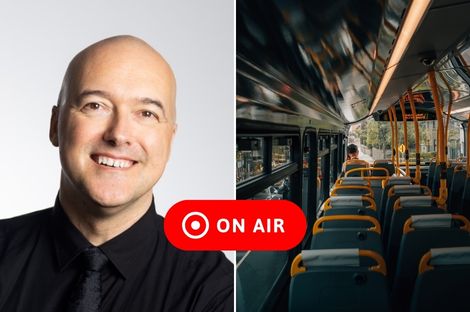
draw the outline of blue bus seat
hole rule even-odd
[[[389,177],[390,176],[392,176],[395,172],[395,166],[391,160],[375,160],[373,166],[375,168],[383,168],[387,169]],[[373,176],[380,175],[381,177],[381,174],[382,173],[373,171],[372,174]]]
[[[326,249],[322,250],[304,250],[293,260],[291,268],[291,280],[289,294],[289,311],[293,312],[302,311],[331,311],[356,312],[389,311],[389,302],[385,263],[384,259],[378,254],[371,250],[353,249]]]
[[[345,173],[346,173],[350,170],[358,168],[365,168],[369,167],[369,163],[366,161],[358,159],[353,159],[351,160],[347,160],[344,164],[343,168],[345,168]],[[358,177],[363,176],[364,173],[362,172],[356,172],[349,174],[349,176],[354,177]]]
[[[394,185],[389,188],[388,193],[386,199],[386,204],[383,208],[379,213],[379,220],[384,228],[384,233],[388,233],[383,236],[385,242],[386,240],[387,242],[391,219],[394,205],[397,199],[401,196],[412,196],[427,195],[431,195],[431,190],[427,186],[415,185]]]
[[[385,253],[388,265],[389,275],[393,278],[397,258],[403,231],[403,227],[407,219],[412,215],[437,214],[446,213],[445,209],[439,208],[436,204],[432,196],[401,196],[394,204],[389,233],[387,241],[384,241],[385,245]]]
[[[461,208],[462,213],[465,217],[470,218],[470,177],[468,176],[467,175],[465,182],[462,196],[462,200],[461,204],[462,210]]]
[[[407,176],[403,176],[398,177],[394,176],[391,176],[384,180],[382,184],[382,191],[380,203],[380,206],[378,206],[378,212],[382,211],[387,201],[388,193],[389,190],[392,186],[397,185],[411,185],[412,183],[412,178]]]
[[[419,273],[415,285],[411,305],[411,312],[432,311],[470,311],[470,303],[469,296],[470,288],[469,284],[470,278],[470,247],[467,246],[463,247],[439,248],[432,249],[424,255],[421,259],[419,267]]]
[[[392,305],[396,311],[404,311],[408,309],[410,302],[416,277],[418,273],[419,262],[421,258],[429,249],[434,248],[465,246],[470,246],[470,222],[464,217],[459,215],[443,214],[432,214],[430,215],[415,215],[408,218],[404,225],[395,273],[391,296]]]
[[[342,215],[338,216],[328,216],[320,218],[316,221],[312,230],[313,234],[310,249],[352,248],[368,249],[376,252],[381,255],[383,255],[383,249],[381,237],[381,230],[380,225],[376,219],[367,216]],[[338,227],[327,227],[326,224],[336,222]],[[340,222],[348,223],[349,227],[339,227]],[[365,222],[367,225],[363,226]]]
[[[368,196],[372,198],[374,198],[374,194],[370,186],[360,185],[338,185],[333,188],[331,192],[330,196],[359,195],[363,195]]]
[[[463,166],[457,165],[454,169],[451,186],[448,191],[448,195],[447,206],[448,211],[452,213],[462,213],[462,200],[465,182],[467,176],[467,172]]]
[[[429,165],[427,173],[427,177],[426,184],[428,187],[432,189],[435,173],[436,164],[435,161],[432,161]]]
[[[334,196],[327,199],[323,205],[322,208],[324,212],[324,216],[337,215],[365,215],[373,217],[378,219],[375,201],[368,196],[354,195],[349,196]]]
[[[369,186],[370,188],[370,181],[362,177],[353,177],[347,176],[349,177],[343,177],[337,180],[335,184],[335,186],[344,185],[342,186],[353,185],[358,185]]]

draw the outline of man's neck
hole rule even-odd
[[[81,200],[77,201],[70,198],[80,198],[75,196],[71,197],[61,191],[59,193],[59,199],[64,211],[72,223],[93,246],[98,246],[112,239],[128,229],[140,219],[146,212],[150,206],[152,199],[152,194],[146,195],[132,203],[125,206],[115,207],[102,207],[94,203],[89,202],[85,200]]]

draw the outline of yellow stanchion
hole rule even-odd
[[[399,171],[400,165],[400,157],[398,152],[399,142],[398,126],[397,121],[397,116],[395,107],[394,104],[391,108],[393,119],[395,134],[395,140],[396,160],[396,165],[395,163],[396,169],[396,175],[399,176],[400,174],[400,169]]]
[[[391,135],[392,133],[391,139],[391,143],[392,155],[391,160],[395,167],[396,162],[395,159],[397,151],[395,149],[395,133],[394,128],[393,117],[391,111],[391,109],[388,109],[388,113],[391,129]],[[396,168],[395,171],[396,173]],[[391,172],[390,174],[392,174]]]
[[[413,95],[411,89],[407,89],[409,90],[407,91],[411,109],[413,120],[415,132],[415,137],[416,159],[416,167],[414,180],[415,184],[420,184],[421,179],[420,158],[420,142],[419,131],[419,127],[417,119],[415,105]]]
[[[407,128],[406,113],[405,109],[404,100],[401,96],[399,100],[403,123],[404,131],[404,135],[405,155],[405,168],[406,176],[410,176],[409,161],[409,152],[408,145]]]
[[[445,150],[444,133],[444,129],[442,107],[439,100],[439,96],[437,86],[434,69],[428,72],[428,77],[431,88],[435,109],[437,122],[438,122],[438,150],[437,157],[441,169],[440,180],[439,196],[436,200],[437,204],[441,207],[445,207],[448,193],[447,189],[446,180],[446,174],[447,162]]]

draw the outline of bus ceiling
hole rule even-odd
[[[423,16],[417,18],[417,26],[398,61],[391,65],[390,61],[413,4],[427,3],[426,0],[389,0],[325,1],[237,0],[237,117],[252,119],[277,116],[279,120],[289,120],[289,116],[302,116],[315,120],[329,119],[330,124],[334,120],[345,123],[354,122],[374,112],[386,110],[411,88],[416,92],[429,92],[430,88],[425,81],[427,71],[432,67],[436,69],[437,82],[442,92],[444,105],[449,92],[437,73],[443,74],[451,84],[454,103],[453,110],[464,109],[469,106],[470,75],[467,65],[470,60],[470,18],[470,2],[458,0],[435,0],[426,5]],[[392,68],[393,72],[380,97],[375,98],[386,69]],[[428,114],[426,118],[434,118]]]
[[[470,23],[467,16],[470,12],[470,1],[433,1],[411,39],[406,50],[397,64],[389,64],[388,67],[397,66],[376,107],[372,107],[372,112],[382,111],[393,105],[397,104],[400,97],[406,94],[407,89],[412,87],[416,98],[423,103],[423,106],[417,105],[417,110],[422,112],[422,120],[434,120],[436,116],[429,111],[432,106],[431,88],[427,76],[428,71],[435,70],[437,82],[444,106],[444,111],[447,111],[446,106],[449,101],[449,95],[453,100],[452,114],[458,114],[459,110],[464,113],[466,107],[470,107],[469,97],[470,73],[468,66],[470,59],[470,39],[469,35]]]

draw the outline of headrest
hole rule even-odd
[[[400,197],[399,198],[402,209],[403,208],[425,207],[432,207],[433,199],[432,201],[432,196],[402,196]]]
[[[393,188],[396,196],[397,195],[399,196],[404,195],[418,195],[422,194],[422,188],[419,186],[421,185],[394,185]]]
[[[450,228],[452,225],[452,214],[429,214],[427,215],[415,215],[411,216],[412,222],[412,227],[416,229],[431,228]]]
[[[361,177],[348,177],[350,176],[342,178],[341,183],[341,185],[365,185],[365,186],[369,185],[369,182],[363,178]]]
[[[431,258],[429,262],[432,265],[441,265],[464,264],[470,264],[470,247],[451,247],[447,248],[439,248],[431,249]]]
[[[301,254],[303,265],[307,268],[311,267],[324,266],[342,266],[359,267],[360,265],[359,249],[320,249],[318,250],[302,250]]]
[[[363,205],[362,196],[357,196],[352,195],[348,196],[332,196],[330,199],[330,206],[333,208],[359,208],[363,207]]]
[[[412,178],[407,176],[401,176],[399,177],[393,176],[389,178],[388,183],[390,185],[404,185],[411,184],[412,180]]]

